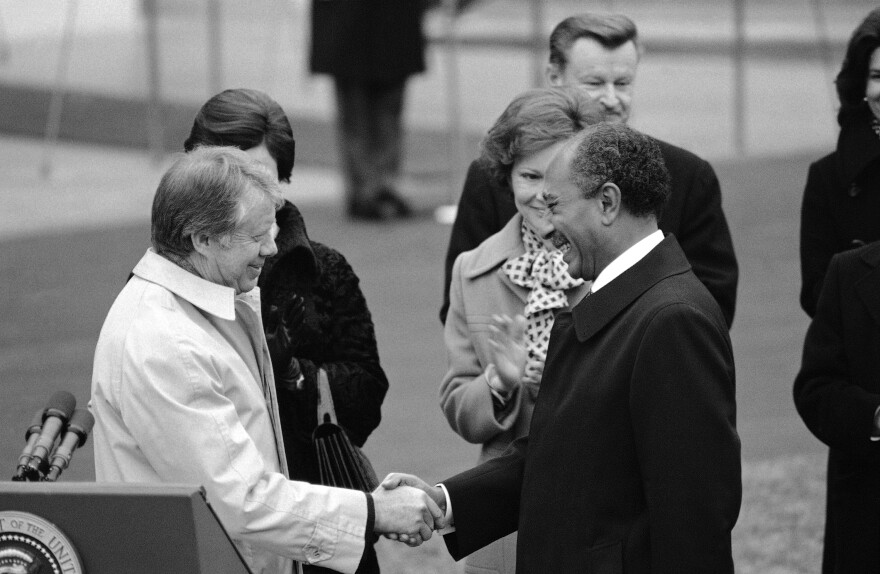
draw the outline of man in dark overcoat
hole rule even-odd
[[[425,40],[422,29],[423,2],[419,0],[312,0],[312,44],[310,64],[312,72],[332,76],[335,87],[340,162],[343,167],[348,214],[357,219],[386,219],[410,215],[410,207],[397,190],[401,162],[403,105],[406,79],[425,70]]]
[[[602,123],[588,127],[562,148],[547,170],[544,195],[554,228],[553,241],[563,252],[571,276],[593,281],[591,294],[556,319],[529,435],[516,441],[504,455],[432,487],[411,476],[391,475],[384,483],[421,486],[443,507],[455,531],[444,538],[456,560],[518,529],[517,572],[649,573],[734,573],[730,537],[741,503],[740,443],[735,426],[735,369],[728,329],[718,305],[693,272],[674,236],[660,232],[656,221],[668,194],[668,176],[656,141],[623,125]],[[503,347],[518,344],[501,328],[498,341]]]
[[[671,195],[659,219],[659,229],[675,235],[696,275],[717,301],[729,327],[734,319],[738,278],[738,267],[730,232],[724,212],[719,181],[711,165],[693,153],[663,141],[657,140],[671,179]],[[547,83],[553,86],[579,86],[596,104],[605,121],[626,123],[630,116],[636,74],[642,51],[635,24],[624,15],[589,13],[567,18],[557,25],[550,36],[550,56],[547,68]],[[460,253],[476,248],[482,241],[502,229],[516,211],[509,186],[502,186],[475,160],[468,170],[451,234],[445,262],[444,300],[440,312],[441,321],[445,322],[449,304],[449,288],[453,264]]]
[[[830,448],[828,460],[826,518],[822,573],[827,574],[855,574],[880,572],[880,274],[880,241],[836,255],[831,259],[814,315],[805,339],[801,369],[794,383],[794,399],[798,412],[811,432]]]

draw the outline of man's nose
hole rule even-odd
[[[262,256],[266,257],[270,257],[275,255],[278,251],[278,249],[274,238],[270,235],[267,239],[263,244],[260,252]]]
[[[604,84],[599,100],[602,104],[608,107],[616,107],[619,103],[620,100],[616,89],[613,83]]]

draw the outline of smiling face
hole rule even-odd
[[[880,46],[873,51],[869,61],[866,85],[865,96],[868,105],[875,118],[880,119]]]
[[[275,205],[272,200],[260,192],[250,189],[244,193],[239,209],[239,221],[231,235],[219,238],[208,238],[202,253],[206,259],[202,275],[204,279],[233,288],[237,294],[251,291],[257,284],[257,280],[266,259],[278,252],[275,242],[278,230],[275,220]]]
[[[552,86],[573,86],[581,88],[590,99],[599,104],[604,122],[628,122],[631,109],[634,82],[639,58],[638,51],[634,43],[629,41],[615,48],[607,48],[592,38],[582,37],[574,42],[566,55],[568,60],[563,69],[552,65],[549,70],[549,80]]]
[[[600,197],[586,198],[570,178],[570,165],[573,154],[572,146],[565,146],[551,161],[547,171],[543,196],[549,212],[549,220],[553,230],[551,237],[553,244],[563,252],[563,257],[568,266],[568,272],[572,277],[593,280],[599,273],[599,254],[603,239],[602,204]]]
[[[565,142],[559,142],[544,149],[517,159],[512,166],[510,177],[510,182],[517,210],[522,216],[525,221],[541,238],[553,231],[547,217],[546,205],[542,196],[547,169],[552,159],[563,146]]]

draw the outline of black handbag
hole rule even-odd
[[[318,370],[318,425],[312,433],[312,437],[318,460],[320,483],[324,485],[371,492],[378,486],[379,482],[371,463],[361,450],[351,442],[344,429],[338,425],[327,375],[323,369]]]

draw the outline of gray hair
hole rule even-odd
[[[628,212],[637,217],[656,216],[659,220],[670,193],[670,177],[656,140],[623,124],[601,123],[586,128],[574,137],[566,147],[571,150],[570,178],[585,197],[595,196],[601,185],[607,182],[614,183],[621,190],[621,202]]]
[[[198,147],[186,154],[180,154],[161,179],[153,200],[151,223],[151,241],[156,252],[174,261],[185,259],[194,249],[192,237],[200,233],[219,238],[228,237],[239,223],[241,202],[245,193],[251,190],[264,194],[279,208],[283,203],[276,176],[246,153],[235,147],[205,146]]]

